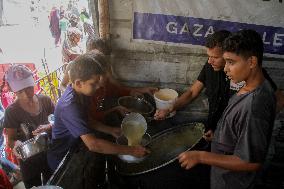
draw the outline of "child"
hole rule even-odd
[[[94,133],[95,130],[110,134],[114,137],[118,137],[121,132],[120,128],[110,127],[95,121],[89,121],[88,113],[91,97],[95,94],[97,89],[100,88],[103,83],[100,81],[106,72],[107,67],[106,62],[103,56],[90,56],[87,54],[83,54],[76,58],[71,65],[69,73],[72,84],[68,85],[63,95],[59,100],[55,110],[55,122],[52,131],[52,146],[50,151],[48,154],[48,161],[50,168],[54,171],[57,167],[64,156],[68,151],[78,147],[76,146],[82,142],[89,151],[105,154],[127,154],[139,157],[143,156],[149,151],[141,146],[136,146],[132,147],[119,145],[97,137]],[[105,173],[101,173],[97,175],[102,175]]]

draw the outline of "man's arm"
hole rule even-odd
[[[188,87],[187,91],[180,96],[175,103],[172,108],[163,110],[157,110],[155,114],[155,119],[160,120],[165,119],[167,115],[168,115],[172,112],[180,108],[181,108],[195,99],[201,92],[204,87],[204,84],[198,80],[196,80],[193,85],[189,88]]]
[[[88,124],[89,128],[103,132],[111,135],[117,138],[118,137],[121,135],[121,129],[119,128],[111,127],[106,125],[99,121],[95,120],[90,120]]]
[[[132,147],[124,145],[120,145],[110,142],[109,141],[97,138],[92,134],[86,134],[80,136],[82,140],[88,148],[91,151],[106,154],[125,154],[132,155],[136,157],[142,157],[147,153],[149,153],[149,151],[145,148],[141,146],[134,146]]]
[[[201,92],[204,86],[205,85],[201,82],[197,80],[196,80],[192,86],[184,93],[178,98],[173,107],[171,110],[171,112],[183,107],[184,106],[189,103],[193,101]]]
[[[203,151],[188,151],[181,153],[178,157],[182,167],[186,168],[184,169],[189,169],[193,167],[198,164],[206,164],[211,166],[215,166],[223,169],[235,171],[257,171],[261,168],[261,164],[259,163],[251,163],[244,161],[238,157],[234,155],[226,155]]]

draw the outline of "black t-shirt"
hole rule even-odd
[[[226,76],[225,72],[222,70],[218,71],[214,71],[214,70],[211,65],[209,65],[206,61],[206,63],[203,67],[197,79],[198,80],[203,83],[206,89],[205,93],[208,98],[209,104],[209,113],[207,122],[206,126],[206,130],[211,129],[214,131],[216,128],[217,123],[227,105],[228,101],[230,97],[234,92],[230,90],[230,80],[227,79]]]
[[[267,72],[266,69],[262,68],[262,71],[265,78],[269,83],[274,91],[276,91],[278,89],[277,86]]]

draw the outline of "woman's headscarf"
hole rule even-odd
[[[35,85],[32,71],[30,69],[23,65],[17,65],[17,64],[10,66],[5,75],[5,78],[8,83],[10,87],[13,92],[17,92],[28,87],[32,87]]]
[[[73,60],[79,55],[83,53],[83,51],[81,47],[80,47],[78,42],[74,40],[76,39],[74,38],[81,38],[82,33],[78,28],[74,27],[69,27],[71,28],[68,28],[66,37],[63,43],[62,50],[63,59],[64,63],[67,63]]]

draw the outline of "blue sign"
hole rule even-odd
[[[140,39],[158,41],[178,43],[197,45],[201,45],[204,46],[207,36],[212,34],[216,31],[223,29],[233,32],[235,32],[241,29],[252,29],[256,31],[262,35],[264,44],[265,52],[266,53],[284,55],[284,28],[260,25],[242,23],[226,21],[208,19],[188,17],[169,15],[158,14],[144,13],[134,12],[133,35],[133,39]]]

